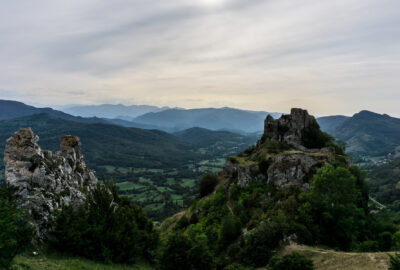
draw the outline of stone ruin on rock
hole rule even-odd
[[[85,203],[86,195],[97,182],[97,179],[92,171],[86,167],[85,163],[81,154],[79,138],[74,136],[63,136],[61,139],[60,151],[53,153],[50,151],[41,150],[38,144],[39,137],[29,128],[25,128],[17,131],[7,140],[6,145],[4,158],[5,168],[5,182],[14,187],[17,206],[26,210],[35,231],[35,239],[40,241],[45,239],[54,219],[54,214],[63,204],[70,205],[77,207]]]
[[[251,180],[272,184],[277,188],[287,188],[291,186],[298,186],[305,190],[309,189],[309,180],[314,173],[326,163],[335,163],[338,156],[331,148],[327,147],[320,149],[308,149],[302,144],[303,138],[303,131],[312,125],[317,125],[314,117],[308,114],[307,110],[294,108],[289,115],[283,115],[278,119],[274,119],[268,115],[265,121],[264,133],[262,139],[258,142],[256,147],[249,153],[245,152],[234,157],[228,159],[221,176],[230,179],[241,187],[247,186]],[[272,151],[267,147],[278,143],[282,143],[287,145],[290,149],[282,149],[278,151]],[[348,157],[342,156],[346,163],[350,165],[351,161]]]
[[[302,131],[307,128],[316,121],[314,117],[308,114],[307,110],[296,108],[292,108],[290,115],[283,115],[277,120],[273,119],[272,116],[268,115],[265,120],[264,125],[264,131],[263,138],[267,140],[275,140],[280,142],[284,142],[288,144],[293,146],[298,147],[302,146]]]

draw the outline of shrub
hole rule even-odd
[[[322,148],[327,146],[331,146],[335,145],[333,143],[334,139],[328,134],[320,130],[321,129],[315,119],[310,125],[309,127],[304,129],[302,132],[302,142],[305,147],[310,148]]]
[[[94,189],[89,197],[85,206],[75,210],[72,206],[64,206],[57,217],[53,235],[55,239],[52,243],[55,248],[60,251],[82,256],[91,259],[109,262],[110,261],[120,263],[132,263],[137,258],[151,259],[151,255],[156,247],[158,239],[158,234],[154,231],[152,222],[143,214],[141,208],[131,203],[129,199],[123,197],[119,197],[114,186],[97,185]]]
[[[201,198],[210,194],[214,191],[215,188],[218,183],[218,179],[216,175],[212,174],[205,174],[202,178],[199,185],[199,190],[200,196]]]
[[[197,241],[187,238],[183,233],[175,232],[168,237],[167,242],[162,252],[159,268],[163,270],[184,270],[191,269],[195,270],[210,269],[210,270],[215,269],[215,265],[213,257],[211,253],[206,245],[203,241]]]
[[[232,242],[237,239],[237,238],[241,233],[241,225],[239,219],[234,216],[230,214],[223,219],[222,224],[220,238],[221,248],[225,247]]]
[[[382,251],[386,251],[391,249],[392,241],[392,236],[390,232],[383,232],[379,234],[378,238],[379,250]]]
[[[248,236],[245,242],[242,255],[242,262],[248,265],[251,265],[257,267],[261,267],[266,265],[270,259],[272,255],[274,250],[278,248],[283,237],[283,228],[284,224],[282,224],[277,220],[273,219],[268,222],[263,222],[250,234]]]
[[[224,268],[224,270],[247,270],[251,269],[247,267],[237,263],[232,263],[234,264],[231,264]]]
[[[0,269],[6,269],[10,266],[11,262],[15,256],[24,250],[30,243],[32,235],[32,230],[29,226],[25,218],[23,211],[16,208],[13,202],[9,200],[8,196],[4,196],[8,191],[9,187],[5,186],[1,187],[0,202]]]
[[[399,250],[400,248],[400,231],[397,231],[397,232],[393,234],[392,239],[392,247],[397,250]]]
[[[400,270],[400,253],[396,253],[393,255],[388,254],[390,261],[389,270]]]
[[[379,250],[379,246],[377,241],[368,240],[359,244],[357,250],[360,252],[375,252]]]
[[[309,259],[303,255],[300,254],[296,252],[294,252],[285,256],[281,258],[275,258],[277,257],[272,258],[270,263],[269,265],[269,269],[274,270],[313,270],[314,266],[312,260]]]

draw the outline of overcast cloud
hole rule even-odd
[[[293,106],[308,108],[314,115],[351,114],[363,109],[400,116],[400,2],[396,0],[170,0],[12,0],[0,0],[0,98],[21,100],[31,104],[46,104],[50,105],[114,103],[164,105],[192,108],[229,106],[249,109],[286,112]]]

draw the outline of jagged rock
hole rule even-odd
[[[284,115],[275,121],[270,115],[265,119],[265,130],[262,138],[251,152],[245,155],[240,155],[229,159],[221,173],[222,177],[230,179],[240,187],[244,187],[248,185],[250,181],[257,181],[271,184],[278,188],[287,188],[294,185],[299,187],[303,190],[309,190],[309,181],[313,174],[326,163],[335,163],[337,156],[331,148],[313,149],[308,149],[302,145],[302,137],[304,129],[315,123],[315,118],[308,114],[307,110],[297,109],[292,109],[290,115]],[[268,146],[277,142],[284,143],[289,146],[287,149],[282,149],[278,151],[273,151],[269,150]],[[342,156],[346,164],[351,166],[351,160]],[[259,163],[263,160],[263,164]]]
[[[26,209],[28,214],[35,229],[36,236],[36,240],[41,241],[45,239],[54,219],[54,212],[59,209],[63,204],[72,205],[76,207],[82,205],[85,201],[86,195],[97,182],[97,179],[92,171],[86,167],[80,149],[81,145],[78,137],[72,136],[63,136],[61,140],[60,151],[53,153],[50,151],[42,151],[37,143],[40,138],[29,128],[25,128],[19,130],[7,140],[4,157],[5,169],[5,181],[16,188],[16,194],[18,207]]]
[[[282,115],[279,119],[275,120],[269,115],[266,117],[264,125],[264,133],[263,138],[266,140],[275,140],[280,142],[284,142],[290,145],[297,146],[295,147],[301,146],[302,142],[302,131],[309,126],[315,121],[314,117],[309,115],[307,110],[296,108],[292,108],[290,115]]]

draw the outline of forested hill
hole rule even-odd
[[[379,114],[368,111],[362,111],[349,118],[336,128],[331,131],[331,134],[336,138],[347,142],[347,152],[354,156],[358,154],[364,155],[375,156],[387,155],[389,153],[394,151],[396,147],[400,145],[400,119],[392,117],[386,114]]]
[[[145,130],[134,128],[126,128],[115,125],[99,123],[89,124],[81,123],[53,117],[46,114],[42,114],[23,117],[18,119],[0,121],[0,153],[3,154],[5,142],[7,138],[20,128],[26,127],[30,127],[40,136],[40,143],[45,149],[57,150],[59,147],[59,139],[62,135],[71,134],[80,137],[83,147],[83,152],[89,166],[94,167],[105,165],[115,164],[119,166],[139,166],[145,168],[163,167],[174,166],[178,163],[184,163],[188,160],[196,159],[198,156],[190,151],[192,149],[191,145],[180,141],[172,135],[161,131],[153,130]]]
[[[44,113],[57,118],[78,122],[87,123],[107,123],[107,121],[96,117],[90,118],[76,117],[65,113],[60,111],[55,110],[51,108],[38,108],[31,106],[25,104],[20,102],[7,100],[0,100],[0,120],[7,120],[32,115]]]

